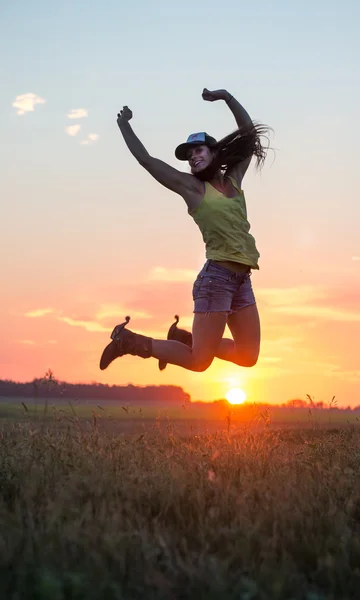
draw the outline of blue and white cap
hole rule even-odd
[[[206,145],[210,147],[214,147],[217,143],[216,139],[210,136],[205,132],[192,133],[188,138],[186,142],[181,144],[176,148],[175,153],[176,159],[186,161],[188,158],[187,154],[189,149],[193,146],[200,145]]]

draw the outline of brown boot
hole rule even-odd
[[[183,329],[178,328],[177,325],[179,321],[179,316],[175,314],[175,322],[171,326],[168,331],[167,339],[177,341],[187,345],[187,346],[192,347],[192,333],[187,331]],[[161,371],[165,369],[167,365],[166,361],[159,360],[158,366]]]
[[[152,356],[152,338],[138,334],[126,329],[125,328],[131,317],[126,317],[124,323],[115,327],[110,337],[111,337],[113,341],[107,345],[102,354],[100,361],[100,369],[102,370],[106,369],[113,360],[124,355],[129,354],[144,358],[148,358]]]

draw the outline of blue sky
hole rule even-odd
[[[357,2],[258,2],[251,5],[234,1],[223,4],[201,1],[194,2],[64,2],[56,5],[45,2],[6,4],[1,7],[1,55],[8,58],[1,63],[2,163],[5,167],[4,192],[14,194],[14,202],[33,189],[37,190],[33,204],[22,207],[29,220],[49,220],[49,195],[68,223],[77,205],[81,214],[89,201],[105,211],[104,222],[108,219],[107,208],[120,209],[135,176],[143,189],[141,197],[126,204],[128,217],[142,227],[141,211],[149,211],[148,196],[156,195],[159,204],[154,206],[152,227],[160,234],[162,229],[159,212],[167,222],[173,216],[190,231],[191,225],[181,203],[143,172],[128,153],[118,133],[115,122],[118,109],[125,103],[133,109],[135,130],[150,152],[182,168],[173,156],[174,147],[192,131],[204,129],[218,137],[233,129],[233,119],[225,105],[204,103],[201,98],[202,87],[226,87],[243,103],[252,116],[272,126],[275,133],[272,143],[276,149],[276,161],[270,154],[264,175],[259,177],[252,171],[247,183],[249,193],[259,190],[261,199],[254,208],[253,218],[260,236],[267,236],[269,219],[276,224],[283,219],[288,225],[282,231],[285,246],[293,239],[295,222],[310,220],[315,229],[321,227],[324,245],[346,233],[338,252],[357,253],[357,225],[359,218],[356,124],[359,120],[360,90],[358,71],[360,57],[358,29],[360,10]],[[81,124],[83,137],[92,132],[101,136],[96,148],[82,148],[64,133],[65,126],[72,124],[65,116],[72,107],[87,107],[89,118]],[[16,95],[32,92],[47,100],[46,104],[36,106],[35,112],[19,118],[11,105]],[[89,217],[89,227],[97,225],[97,220]],[[59,180],[64,194],[59,194]]]

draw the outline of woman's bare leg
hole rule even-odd
[[[240,366],[250,367],[255,365],[259,356],[261,334],[260,329],[260,321],[256,303],[239,310],[228,317],[228,325],[234,339],[222,339],[216,352],[216,357],[236,364]]]
[[[221,312],[205,313],[195,313],[192,332],[192,346],[173,340],[156,340],[124,329],[125,323],[116,327],[112,335],[113,341],[104,349],[100,361],[100,369],[106,369],[116,358],[130,353],[145,358],[152,356],[162,362],[177,365],[192,371],[205,371],[211,364],[215,357],[241,366],[250,367],[256,364],[259,352],[260,342],[260,323],[256,304],[238,310],[228,317]],[[235,340],[224,339],[222,338],[227,322]]]
[[[195,313],[194,318],[192,331],[193,339],[193,344],[191,348],[182,343],[170,340],[152,340],[152,356],[167,363],[174,364],[193,371],[205,371],[212,363],[222,338],[225,328],[227,320],[227,316],[218,312],[211,313]]]

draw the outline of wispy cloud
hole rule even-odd
[[[324,288],[309,286],[296,286],[298,287],[284,288],[261,288],[257,290],[257,296],[265,300],[267,304],[273,307],[291,306],[295,304],[299,305],[305,303],[314,302],[327,297],[326,291]]]
[[[33,346],[38,345],[40,344],[36,342],[33,340],[29,339],[25,339],[23,340],[17,340],[17,342],[16,343],[24,345]],[[56,345],[57,344],[57,340],[48,340],[48,341],[41,344],[39,345],[44,345],[44,343],[52,345]]]
[[[78,124],[74,124],[76,125],[73,125],[65,127],[65,130],[68,135],[73,137],[77,135],[79,133],[81,126]]]
[[[291,288],[278,288],[260,289],[257,293],[258,297],[263,299],[273,313],[279,313],[293,316],[306,317],[331,321],[346,322],[360,322],[360,312],[353,310],[348,310],[337,304],[334,306],[329,306],[330,302],[335,303],[334,298],[330,298],[329,294],[329,290],[323,287],[300,286]]]
[[[360,261],[360,256],[353,256],[352,259],[354,261]]]
[[[89,320],[80,320],[69,317],[57,317],[58,320],[67,324],[71,326],[78,327],[82,328],[89,332],[109,332],[111,328],[106,327],[99,323],[95,321]]]
[[[100,135],[98,134],[89,134],[87,137],[87,139],[81,141],[80,144],[83,145],[92,145],[99,139]]]
[[[141,311],[137,311],[130,308],[119,305],[111,304],[105,304],[100,307],[95,316],[97,320],[102,320],[106,319],[111,318],[117,319],[119,323],[123,321],[126,315],[130,315],[132,319],[148,319],[152,316],[145,312]]]
[[[110,334],[114,327],[115,323],[111,327],[107,327],[96,321],[92,320],[79,319],[68,317],[57,317],[57,320],[67,324],[68,325],[74,327],[78,327],[83,329],[91,333],[106,333]],[[148,335],[157,339],[164,339],[164,332],[160,330],[151,329],[151,330],[142,328],[141,331],[144,334]],[[118,322],[119,323],[123,321],[123,319],[119,319]]]
[[[55,312],[53,308],[46,308],[42,309],[36,309],[32,311],[27,311],[29,312],[25,313],[25,316],[31,318],[37,318],[42,317]]]
[[[352,383],[360,381],[360,370],[357,369],[351,370],[347,368],[343,368],[341,364],[326,361],[308,360],[299,360],[297,363],[297,371],[300,373],[305,373],[308,375],[317,375],[320,373],[325,373],[327,377],[336,378]]]
[[[33,112],[35,108],[35,105],[40,104],[45,104],[46,100],[37,95],[33,93],[28,93],[17,96],[12,104],[13,107],[17,109],[17,115],[23,115],[29,112]]]
[[[277,363],[283,361],[283,358],[281,357],[272,356],[270,357],[263,357],[261,360],[266,363]]]
[[[296,316],[310,317],[332,321],[349,322],[360,322],[360,313],[358,312],[348,311],[336,308],[316,306],[284,306],[273,308],[273,311],[289,315]]]
[[[355,383],[360,382],[360,370],[348,371],[345,370],[340,373],[335,373],[335,375],[340,377],[346,381],[350,383]]]
[[[67,115],[68,118],[71,119],[77,119],[84,118],[88,116],[88,110],[83,108],[78,108],[80,109],[72,109]]]
[[[178,268],[170,269],[159,266],[155,266],[149,273],[147,278],[151,281],[155,281],[178,282],[185,282],[192,281],[196,278],[197,272],[193,270],[187,269],[180,269]]]
[[[133,309],[129,307],[113,304],[102,304],[93,317],[93,315],[78,317],[64,315],[62,310],[51,308],[42,308],[33,310],[26,312],[24,316],[31,318],[42,318],[51,315],[58,321],[74,327],[79,327],[84,329],[89,332],[109,332],[117,324],[123,322],[126,315],[130,315],[132,319],[142,320],[145,319],[151,319],[151,315],[143,311]],[[107,326],[107,319],[113,319],[111,325]],[[56,340],[49,340],[48,344],[57,344]]]
[[[285,367],[277,364],[285,361],[288,369],[289,361],[293,357],[295,352],[298,356],[299,344],[302,338],[294,336],[281,336],[276,339],[269,339],[265,337],[262,342],[261,347],[261,353],[259,359],[258,366],[261,368],[274,368],[273,373],[277,373],[279,368],[283,368]]]
[[[294,369],[290,368],[286,368],[270,364],[265,364],[261,365],[260,360],[256,370],[256,376],[258,379],[267,378],[277,378],[294,373]]]

